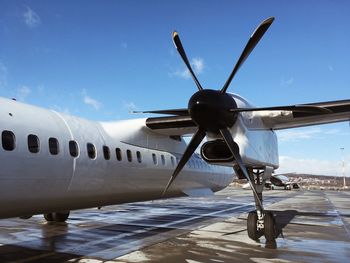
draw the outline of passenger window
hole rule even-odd
[[[108,146],[103,146],[103,152],[105,160],[109,160],[110,158],[110,150]]]
[[[127,158],[129,162],[132,162],[132,154],[130,150],[127,150],[126,154],[127,152]]]
[[[70,142],[69,140],[69,147],[70,155],[73,157],[77,157],[79,155],[79,151],[78,146],[76,141],[71,140]]]
[[[49,152],[53,155],[57,155],[59,151],[59,144],[57,139],[55,138],[49,138],[48,142],[49,144]]]
[[[36,135],[30,134],[27,139],[28,139],[28,150],[32,153],[37,153],[39,152],[40,144],[39,139]]]
[[[142,161],[142,159],[140,151],[137,151],[136,153],[138,162],[141,163]]]
[[[10,131],[6,130],[2,132],[2,145],[3,149],[7,151],[11,151],[15,149],[15,135]]]
[[[157,157],[155,153],[152,153],[152,156],[153,162],[156,166],[157,164]]]
[[[165,164],[165,159],[164,155],[161,155],[161,160],[163,167]]]
[[[170,160],[171,158],[171,163],[174,168],[175,166],[175,161],[173,156],[171,156]]]
[[[91,143],[87,143],[87,152],[90,159],[95,159],[96,157],[96,153],[95,146]]]
[[[116,148],[115,152],[116,150],[116,157],[118,161],[121,161],[122,160],[122,156],[121,149],[120,148]]]

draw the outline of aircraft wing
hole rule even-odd
[[[159,117],[151,117],[147,119],[146,120],[146,126],[156,133],[159,133],[165,135],[187,135],[192,134],[196,132],[198,128],[192,120],[190,116],[186,116],[181,116]]]
[[[262,120],[263,125],[253,125],[249,128],[260,130],[272,129],[276,130],[322,124],[332,123],[344,121],[350,121],[350,100],[340,100],[338,101],[333,101],[304,104],[262,108],[240,108],[241,114],[252,114],[253,118]],[[197,130],[196,125],[188,114],[187,110],[180,109],[178,110],[152,111],[149,113],[179,114],[178,116],[156,117],[151,117],[146,120],[146,126],[156,133],[167,135],[187,135],[194,134]]]
[[[312,112],[290,111],[256,111],[255,114],[261,118],[264,124],[265,128],[272,129],[276,130],[314,125],[332,123],[344,121],[350,121],[350,100],[341,100],[337,101],[321,102],[317,103],[303,104],[303,106],[314,106],[329,110],[329,112]]]

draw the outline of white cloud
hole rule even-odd
[[[27,26],[31,28],[34,28],[41,24],[41,20],[38,14],[31,9],[32,8],[27,7],[26,11],[23,14],[24,21]]]
[[[199,74],[203,73],[205,66],[203,58],[197,57],[198,58],[193,58],[190,63],[194,72],[197,74]],[[189,70],[186,68],[182,69],[184,70],[179,70],[172,73],[169,75],[173,75],[186,79],[191,78],[191,76]]]
[[[24,85],[22,86],[18,89],[17,88],[16,98],[20,101],[24,101],[31,92],[31,89],[27,86]]]
[[[8,71],[6,66],[1,62],[0,63],[0,89],[6,87],[7,83],[7,79]]]
[[[277,131],[278,140],[281,142],[293,142],[302,140],[307,139],[314,139],[312,138],[323,139],[325,135],[332,135],[339,134],[340,130],[336,129],[324,130],[326,129],[316,128],[307,128],[305,129],[299,129],[285,130]]]
[[[70,108],[65,107],[63,108],[57,105],[52,105],[54,106],[49,107],[54,110],[65,114],[70,115],[71,113],[69,109]]]
[[[281,78],[280,85],[283,86],[289,86],[293,84],[294,83],[294,79],[295,78],[291,77],[287,79],[285,78]]]
[[[342,176],[342,163],[340,160],[337,162],[327,160],[311,159],[302,159],[286,156],[280,156],[279,158],[280,164],[280,168],[275,173],[291,173],[291,172],[307,174],[324,175],[338,176]],[[350,174],[350,166],[345,164],[345,174],[348,175]],[[350,159],[348,156],[344,162],[349,164]]]
[[[133,102],[124,102],[124,108],[125,108],[129,111],[127,112],[131,112],[137,110],[137,107],[135,103]]]
[[[193,67],[193,69],[196,73],[201,74],[203,72],[204,68],[204,62],[202,58],[193,58],[191,62],[191,64]]]
[[[101,108],[102,104],[96,100],[87,95],[87,93],[86,89],[84,89],[82,90],[83,102],[86,104],[92,107],[96,110],[99,110]]]

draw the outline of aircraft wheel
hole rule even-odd
[[[249,212],[247,220],[247,230],[249,238],[254,239],[252,240],[257,240],[263,235],[263,231],[257,229],[257,221],[258,219],[256,211],[253,211]]]
[[[277,233],[275,220],[273,214],[267,211],[264,217],[264,234],[267,241],[270,242],[275,241],[276,237],[277,237]]]
[[[18,218],[23,219],[29,219],[33,216],[31,215],[27,215],[25,216],[21,216]]]
[[[53,220],[56,222],[65,222],[68,218],[70,213],[69,211],[67,212],[57,212],[53,213]]]
[[[44,214],[44,217],[47,222],[50,222],[54,221],[53,214],[54,213],[48,213]]]

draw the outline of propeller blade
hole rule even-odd
[[[255,30],[251,36],[244,49],[234,68],[226,82],[221,90],[222,93],[225,93],[233,78],[241,66],[250,54],[262,37],[274,20],[274,17],[270,17],[262,22]]]
[[[258,201],[261,208],[263,209],[263,207],[262,203],[250,178],[247,170],[242,160],[239,152],[239,148],[237,144],[233,139],[231,134],[228,129],[229,128],[224,128],[219,130],[222,136],[233,155],[236,161],[249,183],[257,201]]]
[[[163,197],[177,176],[190,158],[194,152],[205,136],[206,135],[205,131],[203,131],[199,129],[193,136],[185,151],[176,168],[173,173],[164,190],[162,194]]]
[[[163,110],[145,111],[133,111],[131,112],[136,114],[143,113],[141,114],[145,113],[160,114],[170,115],[183,116],[189,116],[189,114],[188,109],[170,109],[168,110]]]
[[[230,109],[230,112],[239,112],[258,111],[271,111],[280,110],[298,112],[318,113],[332,113],[333,111],[324,107],[307,105],[292,105],[290,106],[277,106],[271,107],[251,108],[240,108]]]
[[[195,75],[192,69],[189,61],[187,57],[179,37],[178,32],[174,31],[173,34],[173,41],[175,46],[183,60],[187,67],[191,75],[197,86],[198,90],[203,90],[202,86],[201,85]]]

